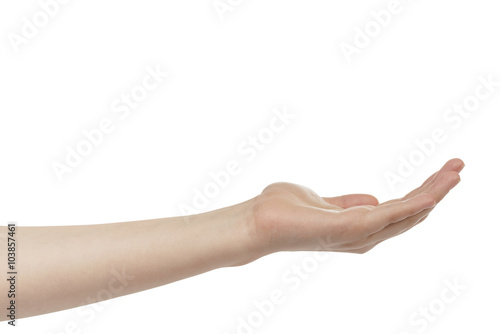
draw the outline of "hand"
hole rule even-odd
[[[464,163],[459,159],[451,159],[440,170],[432,175],[419,187],[401,198],[379,204],[377,199],[371,195],[355,194],[336,197],[321,197],[306,187],[289,183],[275,183],[265,188],[255,200],[254,209],[254,226],[259,239],[264,242],[264,246],[269,252],[300,250],[320,250],[359,253],[364,253],[383,241],[407,231],[425,219],[434,208],[460,180],[459,172],[463,169]]]

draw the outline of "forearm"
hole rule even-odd
[[[155,287],[218,268],[244,264],[264,255],[252,228],[252,200],[229,207],[198,215],[191,216],[97,225],[44,227],[17,227],[18,249],[18,293],[16,300],[18,318],[26,317],[71,308],[90,303],[101,295],[105,298],[116,297]],[[7,231],[2,227],[0,248],[2,276],[8,271],[6,267],[7,260],[5,239]],[[0,298],[2,307],[7,305],[6,292],[6,281],[2,280]],[[7,320],[3,311],[0,319]]]

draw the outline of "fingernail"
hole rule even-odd
[[[463,165],[461,166],[458,172],[461,172],[465,166],[465,164],[461,164]]]

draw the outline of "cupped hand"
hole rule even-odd
[[[300,250],[319,250],[358,253],[364,253],[383,241],[406,231],[423,221],[434,208],[460,180],[459,172],[463,169],[464,163],[459,159],[451,159],[441,169],[432,175],[420,186],[401,198],[392,200],[380,204],[374,196],[363,194],[354,194],[335,197],[321,197],[307,187],[289,183],[274,183],[265,188],[256,199],[254,207],[254,227],[259,238],[269,252]]]

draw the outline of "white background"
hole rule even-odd
[[[71,310],[19,320],[17,332],[22,333],[237,333],[238,317],[246,320],[256,309],[253,302],[268,299],[274,288],[284,292],[286,299],[250,333],[420,333],[408,320],[411,315],[439,298],[447,280],[459,282],[467,288],[426,327],[425,333],[498,332],[499,294],[498,252],[498,163],[500,87],[456,128],[442,118],[447,109],[473,95],[481,76],[500,80],[499,9],[495,1],[417,1],[401,0],[401,11],[348,62],[340,47],[342,42],[353,44],[357,28],[363,29],[373,18],[369,12],[385,9],[390,1],[233,1],[233,8],[220,18],[211,1],[69,1],[16,52],[8,36],[21,35],[24,21],[42,10],[37,0],[0,3],[0,113],[0,182],[1,224],[16,220],[20,226],[96,224],[182,215],[179,204],[192,205],[194,192],[210,182],[209,171],[221,171],[230,160],[240,161],[243,170],[200,211],[207,211],[241,202],[258,194],[268,184],[282,180],[306,185],[324,197],[360,192],[373,194],[383,201],[404,195],[449,159],[457,156],[466,162],[461,182],[423,224],[363,255],[333,253],[305,278],[297,291],[282,279],[294,264],[310,263],[312,253],[279,253],[242,267],[218,270],[158,288],[105,302],[91,321]],[[52,167],[53,161],[64,162],[67,145],[74,148],[84,137],[81,131],[94,129],[104,117],[114,119],[115,128],[74,170],[59,181]],[[111,109],[112,102],[142,82],[148,66],[170,72],[168,78],[122,121]],[[267,126],[275,109],[285,106],[297,117],[249,162],[238,151],[238,146]],[[407,159],[417,148],[415,140],[429,139],[434,128],[443,128],[448,139],[436,147],[409,176],[392,190],[385,178],[387,172],[397,173],[400,156]],[[72,322],[79,324],[78,331],[64,330]],[[0,324],[2,333],[10,332],[6,322]]]

